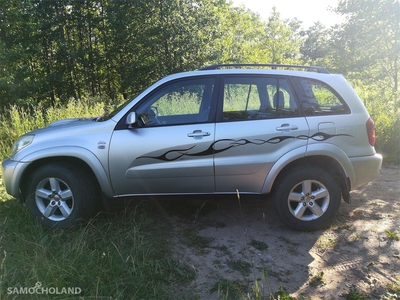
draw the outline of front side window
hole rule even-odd
[[[224,79],[223,103],[222,116],[222,121],[250,120],[274,118],[288,116],[299,116],[299,111],[295,97],[286,79],[265,77],[248,77],[228,77]]]
[[[299,79],[302,92],[299,95],[301,104],[306,115],[320,115],[343,114],[350,112],[348,107],[345,103],[337,94],[331,87],[324,83],[317,80],[303,78]]]
[[[214,87],[214,78],[200,78],[187,80],[175,81],[164,86],[146,100],[136,111],[138,116],[140,126],[144,127],[166,125],[171,125],[206,122],[208,121]]]

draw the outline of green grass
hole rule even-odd
[[[388,230],[387,232],[386,230],[386,234],[389,240],[394,241],[399,241],[400,239],[398,234],[392,231]]]
[[[340,296],[347,300],[367,300],[371,298],[369,298],[356,290],[357,289],[352,288],[346,293],[344,293]]]
[[[325,274],[321,271],[322,272],[319,272],[315,275],[310,278],[309,282],[310,286],[315,287],[326,284],[323,276]]]
[[[276,294],[276,297],[271,298],[273,299],[286,300],[297,300],[296,298],[286,294],[285,290],[284,292],[282,285],[281,287],[280,285],[279,290]]]
[[[336,235],[331,231],[326,231],[325,233],[320,236],[319,237],[314,246],[320,253],[324,253],[328,251],[330,251],[338,247],[338,240]]]
[[[260,251],[262,251],[267,250],[269,246],[265,242],[254,240],[256,239],[251,239],[249,244],[256,249]]]
[[[196,277],[193,269],[173,259],[167,241],[170,231],[164,222],[157,224],[149,217],[147,212],[150,208],[144,205],[139,205],[130,211],[121,212],[115,217],[99,216],[79,227],[68,230],[47,230],[34,223],[23,206],[14,199],[0,202],[0,277],[0,299],[7,299],[9,292],[20,287],[33,287],[38,284],[49,289],[78,287],[82,292],[78,295],[88,299],[98,299],[103,296],[109,299],[192,299],[196,296],[191,290],[185,291],[184,287]],[[68,295],[52,295],[51,299],[74,299],[76,295]],[[29,295],[29,299],[43,299],[43,295],[35,294]]]
[[[214,238],[210,237],[204,237],[200,235],[199,234],[199,230],[193,224],[191,227],[183,229],[181,233],[182,233],[183,241],[184,242],[194,248],[200,251],[201,252],[205,251],[206,248],[210,248],[211,244],[214,240]]]
[[[246,261],[242,260],[236,260],[232,259],[232,260],[227,261],[227,265],[233,270],[240,272],[245,277],[251,274],[252,270],[252,264]]]
[[[247,292],[248,294],[248,289],[247,285],[237,280],[231,280],[224,278],[220,278],[211,289],[212,292],[217,292],[218,294],[218,299],[229,299],[233,300],[238,299],[245,299]]]
[[[389,290],[397,294],[397,295],[400,299],[400,276],[397,276],[395,282],[390,284],[389,286]]]

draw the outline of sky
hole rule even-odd
[[[257,13],[265,20],[267,20],[274,5],[280,14],[282,19],[296,18],[303,22],[303,28],[307,29],[316,22],[319,21],[328,27],[341,22],[340,16],[328,10],[328,6],[336,7],[339,0],[232,0],[234,6],[239,6],[242,4],[247,8]]]

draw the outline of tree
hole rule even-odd
[[[381,84],[389,87],[393,92],[397,93],[399,88],[399,69],[400,45],[399,41],[400,35],[400,11],[399,0],[341,0],[338,5],[335,11],[345,17],[345,21],[341,28],[337,27],[334,36],[333,44],[336,50],[337,56],[337,61],[345,61],[346,68],[360,73],[365,78],[369,77],[371,81],[379,80]]]
[[[0,0],[0,93],[3,104],[8,103],[33,104],[41,102],[47,105],[53,105],[59,102],[63,103],[72,98],[78,100],[86,96],[105,96],[112,101],[122,98],[126,99],[139,92],[159,78],[171,73],[199,68],[207,64],[222,62],[266,62],[268,53],[263,42],[263,24],[258,16],[243,9],[236,9],[224,0],[95,0]]]
[[[276,9],[274,6],[268,20],[268,21],[265,27],[265,48],[268,49],[270,56],[270,63],[280,64],[283,63],[297,63],[299,58],[298,56],[301,42],[299,38],[294,33],[293,29],[298,28],[291,23],[282,21],[280,17],[280,13]]]
[[[325,66],[327,64],[326,62],[329,52],[329,32],[324,25],[320,22],[316,22],[308,29],[300,32],[300,34],[304,40],[300,48],[300,52],[304,60],[308,63],[312,65],[321,65]]]
[[[35,71],[37,51],[38,49],[32,31],[37,29],[36,24],[28,17],[34,8],[31,0],[20,1],[16,0],[0,0],[0,105],[5,105],[10,102],[15,103],[19,99],[27,99],[33,94],[37,92],[38,88],[35,83]]]
[[[259,16],[243,7],[232,7],[226,3],[219,7],[218,18],[215,23],[218,29],[215,40],[211,42],[213,46],[208,50],[213,52],[213,56],[210,57],[210,64],[213,60],[221,63],[264,63],[269,61],[268,51],[265,49],[264,40],[264,25]]]

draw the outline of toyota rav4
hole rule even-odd
[[[57,121],[44,128],[27,133],[19,138],[13,146],[11,157],[2,163],[4,182],[8,193],[23,200],[31,214],[47,227],[69,227],[93,214],[99,201],[125,197],[159,195],[229,194],[249,194],[270,195],[277,214],[286,225],[296,230],[316,230],[329,224],[338,210],[342,199],[346,202],[350,202],[350,191],[375,179],[381,169],[382,157],[374,150],[375,136],[374,124],[358,95],[342,75],[330,74],[325,68],[284,65],[235,64],[210,66],[200,70],[170,75],[155,83],[131,101],[107,115],[86,119],[73,119]]]

